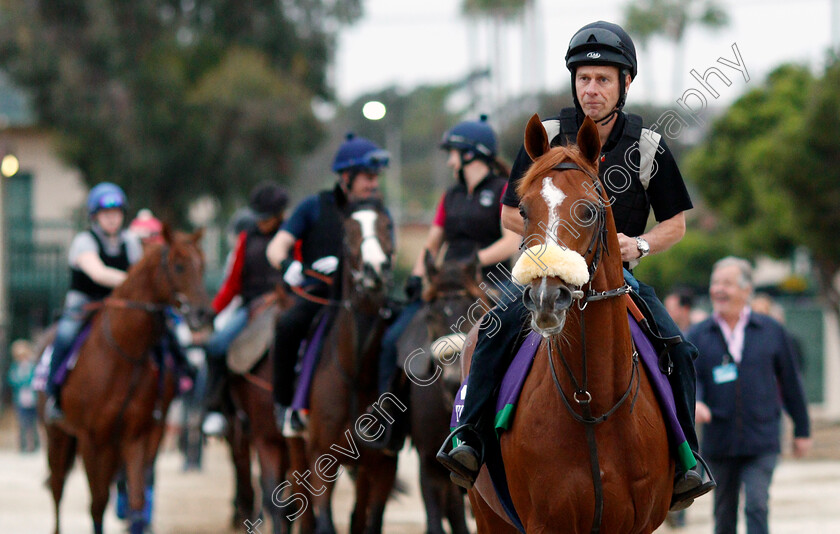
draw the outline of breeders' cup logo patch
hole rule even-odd
[[[480,193],[479,198],[479,202],[481,206],[485,207],[489,207],[493,205],[494,200],[494,196],[492,191],[488,190],[485,190]]]
[[[601,54],[598,52],[589,52],[588,54],[587,52],[587,57],[593,59],[597,59],[601,57]]]

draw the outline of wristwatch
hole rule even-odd
[[[641,252],[640,253],[639,259],[646,257],[650,252],[650,248],[649,244],[646,240],[641,237],[635,237],[637,245],[637,249]]]

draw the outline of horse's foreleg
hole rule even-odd
[[[351,517],[350,530],[350,534],[364,534],[367,523],[368,507],[371,495],[371,485],[370,474],[366,467],[360,467],[356,475],[355,486],[355,502]]]
[[[252,521],[256,520],[254,503],[255,495],[251,475],[251,450],[246,431],[244,421],[234,413],[228,414],[229,430],[227,434],[227,439],[230,446],[231,458],[234,466],[235,480],[234,513],[232,519],[232,527],[239,529],[246,519]]]
[[[48,482],[53,497],[55,514],[55,534],[60,534],[60,525],[59,514],[60,504],[66,479],[75,459],[77,442],[76,438],[66,433],[55,425],[46,425],[48,463],[50,472]]]
[[[442,507],[445,506],[448,489],[445,484],[449,485],[449,480],[443,481],[438,470],[439,465],[430,465],[430,461],[421,455],[419,475],[421,494],[423,499],[426,512],[426,534],[444,534],[442,521],[443,517]]]
[[[255,446],[260,467],[260,481],[262,492],[262,513],[271,515],[272,523],[272,533],[277,534],[288,534],[291,530],[291,523],[284,515],[278,507],[274,506],[272,499],[275,490],[281,482],[281,478],[285,470],[283,458],[283,452],[276,441],[271,441],[261,436],[255,438]]]
[[[324,482],[316,475],[310,475],[307,483],[310,487],[306,487],[301,485],[293,486],[294,491],[300,492],[306,495],[312,495],[312,507],[314,508],[315,520],[315,534],[335,534],[335,528],[332,515],[331,502],[331,498],[335,483],[330,481]],[[311,467],[309,473],[314,469]]]
[[[366,511],[366,534],[381,534],[385,507],[393,489],[397,470],[397,458],[388,456],[378,453],[372,453],[370,457],[365,460],[365,469],[367,476],[367,481],[370,486],[368,504]]]
[[[466,522],[466,512],[464,502],[464,496],[461,488],[453,484],[447,479],[445,483],[444,495],[446,511],[446,516],[448,520],[452,534],[469,534],[469,529]]]
[[[147,442],[143,437],[139,437],[123,444],[123,454],[127,478],[129,507],[128,518],[130,525],[129,530],[130,534],[142,534],[145,528],[144,510],[145,498],[145,461]]]
[[[110,486],[118,467],[118,450],[109,444],[102,446],[94,445],[90,439],[84,438],[79,442],[91,493],[91,506],[90,510],[93,523],[94,534],[102,534],[104,512],[109,499]]]

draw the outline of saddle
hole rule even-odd
[[[275,303],[261,309],[250,319],[247,325],[234,340],[228,348],[227,357],[227,366],[234,374],[244,374],[250,371],[262,358],[273,342],[274,334],[274,326],[280,307]]]

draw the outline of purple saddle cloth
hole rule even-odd
[[[686,440],[685,435],[678,422],[672,389],[666,375],[659,370],[658,358],[654,347],[628,311],[628,319],[634,343],[643,363],[660,405],[675,458],[679,466],[689,470],[697,463]],[[518,399],[530,370],[538,348],[542,340],[542,335],[532,331],[528,335],[516,354],[503,379],[496,404],[495,428],[498,435],[511,427],[515,414]],[[458,427],[468,388],[468,379],[465,378],[455,398],[450,426],[453,430]]]

